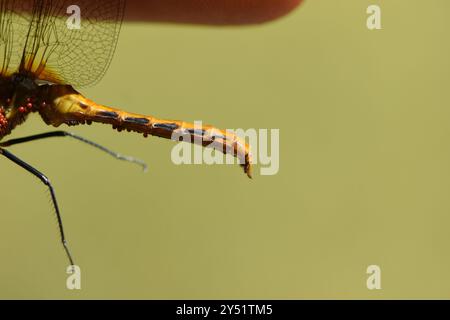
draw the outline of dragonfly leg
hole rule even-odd
[[[70,265],[73,266],[74,262],[71,254],[65,237],[63,225],[61,216],[59,208],[54,189],[51,183],[47,177],[42,173],[27,163],[17,157],[8,151],[4,149],[0,148],[0,154],[13,162],[35,176],[43,182],[47,186],[50,192],[54,209],[56,214],[57,218],[61,241],[67,256],[70,262]]]
[[[82,142],[91,146],[108,154],[117,159],[129,162],[134,163],[141,166],[146,173],[147,169],[147,164],[143,161],[139,159],[129,156],[123,155],[119,153],[113,151],[99,144],[78,135],[65,131],[53,131],[49,132],[25,137],[10,140],[0,143],[0,147],[7,147],[19,144],[38,140],[55,137],[69,137]]]

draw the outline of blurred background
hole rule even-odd
[[[0,208],[0,298],[208,299],[249,298],[278,299],[329,298],[448,298],[450,294],[450,107],[450,58],[448,1],[306,0],[298,9],[280,20],[257,26],[219,27],[156,23],[124,23],[115,58],[102,82],[81,92],[100,103],[154,116],[207,122],[222,128],[280,128],[280,172],[274,176],[259,176],[257,166],[254,180],[249,180],[237,166],[173,165],[170,155],[174,142],[113,131],[109,126],[73,127],[69,130],[116,150],[148,161],[150,171],[144,175],[137,166],[120,162],[71,139],[54,139],[14,147],[9,150],[48,174],[56,189],[69,242],[76,261],[82,267],[82,291],[66,290],[66,257],[59,241],[57,226],[47,189],[28,173],[4,159],[0,159],[1,203]],[[17,137],[51,130],[35,115],[10,137]],[[382,30],[368,31],[366,8],[373,3],[382,6]],[[366,289],[366,268],[374,263],[382,268],[381,290]]]

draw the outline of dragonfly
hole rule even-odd
[[[245,140],[230,132],[207,125],[202,125],[176,120],[165,120],[151,116],[132,113],[99,104],[82,95],[78,89],[96,84],[105,73],[113,58],[124,16],[125,0],[78,0],[74,2],[70,0],[0,0],[0,154],[36,177],[49,189],[58,224],[60,240],[71,266],[75,265],[64,231],[63,222],[54,187],[46,175],[9,151],[8,147],[19,144],[55,137],[68,137],[78,140],[103,151],[116,158],[146,166],[141,160],[119,154],[90,140],[66,131],[52,131],[20,138],[4,140],[16,127],[24,123],[29,115],[34,113],[39,114],[45,123],[55,127],[99,123],[106,124],[119,131],[136,132],[146,137],[150,135],[173,140],[174,136],[183,137],[183,141],[200,144],[206,147],[211,147],[240,159],[240,164],[247,175],[252,177],[252,160],[249,146]]]

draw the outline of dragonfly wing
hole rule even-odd
[[[0,74],[5,75],[9,75],[13,73],[18,69],[25,44],[29,27],[31,16],[25,13],[31,11],[33,4],[30,0],[21,1],[5,0],[0,0]]]
[[[20,62],[19,71],[33,74],[35,78],[56,83],[69,84],[79,87],[89,86],[99,81],[106,71],[112,59],[117,42],[123,17],[125,5],[125,0],[79,0],[75,1],[67,0],[27,0],[23,1],[0,1],[0,3],[20,3],[20,5],[12,4],[4,10],[6,16],[11,12],[14,34],[14,40],[23,45],[19,50],[14,49],[13,54],[19,55]]]

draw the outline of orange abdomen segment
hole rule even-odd
[[[243,168],[248,177],[252,178],[252,159],[250,147],[242,138],[231,132],[206,125],[202,125],[176,120],[159,119],[152,116],[135,114],[118,109],[97,104],[78,93],[73,87],[66,85],[44,85],[40,87],[42,99],[38,111],[46,123],[57,127],[63,123],[68,125],[89,124],[93,122],[109,124],[119,131],[126,130],[140,133],[145,136],[151,135],[173,140],[181,140],[213,148],[221,152],[232,155],[240,160],[239,163]]]
[[[232,25],[261,23],[272,20],[285,15],[298,6],[304,0],[148,0],[144,1],[140,0],[128,0],[126,20],[146,21],[169,22],[223,25]]]

